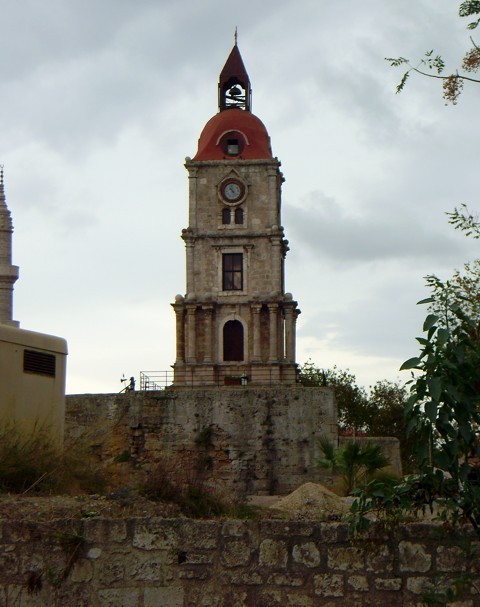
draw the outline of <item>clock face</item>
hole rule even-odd
[[[239,202],[243,198],[245,191],[245,186],[241,182],[234,179],[229,179],[223,183],[220,190],[222,197],[226,202],[233,203]]]

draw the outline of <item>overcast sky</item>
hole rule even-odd
[[[465,21],[457,17],[458,2],[450,0],[244,0],[240,3],[209,0],[0,0],[0,163],[5,164],[5,189],[14,224],[14,263],[21,267],[14,295],[14,316],[23,328],[66,337],[69,346],[67,393],[119,391],[121,374],[138,376],[140,370],[168,370],[175,359],[174,315],[170,305],[176,294],[185,292],[185,260],[181,229],[187,227],[187,177],[183,158],[195,155],[198,137],[206,121],[217,112],[217,78],[233,45],[234,28],[238,26],[238,43],[253,87],[253,112],[265,123],[284,173],[283,223],[291,248],[286,261],[287,286],[303,311],[298,322],[297,362],[312,359],[318,366],[348,368],[365,387],[383,378],[409,378],[397,372],[402,362],[418,353],[414,337],[420,334],[425,310],[415,303],[428,295],[423,276],[434,272],[445,278],[476,255],[478,245],[449,228],[445,213],[464,201],[478,211],[478,142],[471,128],[478,112],[479,87],[466,87],[457,107],[445,106],[437,80],[413,78],[402,95],[394,94],[402,72],[389,67],[384,56],[420,57],[427,49],[440,50],[450,67],[458,66],[469,41]]]

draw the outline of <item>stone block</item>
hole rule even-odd
[[[109,586],[114,585],[118,582],[122,581],[125,577],[125,560],[123,556],[117,557],[111,556],[110,558],[102,559],[98,561],[94,561],[95,576],[98,578],[99,583],[103,586]]]
[[[127,566],[128,568],[128,577],[136,580],[154,582],[165,585],[172,579],[171,568],[165,564],[165,559],[155,553],[147,556],[146,559],[143,555],[139,555],[134,559],[129,559]]]
[[[443,572],[464,572],[466,569],[466,557],[465,550],[458,546],[439,546],[437,549],[436,558],[437,570]]]
[[[319,574],[314,576],[314,591],[317,596],[328,597],[344,597],[344,582],[343,575],[337,574]]]
[[[98,595],[101,607],[140,607],[141,592],[140,589],[134,588],[122,588],[120,589],[103,589],[99,591]],[[160,607],[160,605],[156,605],[155,607]],[[167,607],[166,603],[164,607]]]
[[[367,547],[365,556],[366,560],[366,570],[369,571],[377,572],[381,571],[383,573],[393,571],[394,555],[389,546],[384,544],[376,544],[373,547]]]
[[[132,543],[134,547],[144,550],[174,550],[178,544],[178,538],[177,533],[171,521],[162,521],[159,519],[152,519],[148,522],[136,521]]]
[[[288,575],[281,573],[273,573],[267,580],[267,584],[271,584],[279,586],[298,587],[304,585],[304,578],[299,576]]]
[[[280,568],[285,568],[288,560],[288,552],[286,542],[278,540],[266,539],[261,542],[259,554],[259,564],[262,566]]]
[[[352,575],[347,578],[347,586],[350,586],[354,591],[367,592],[369,589],[368,577],[361,575]]]
[[[432,558],[424,545],[410,542],[408,541],[400,541],[399,548],[400,571],[409,572],[419,572],[423,573],[429,571],[432,563]]]
[[[254,571],[250,571],[236,571],[231,573],[229,577],[229,581],[231,585],[243,585],[248,586],[263,585],[263,579],[260,573]]]
[[[225,537],[240,537],[244,536],[247,532],[247,527],[244,521],[238,520],[228,520],[223,523],[221,531],[221,535]]]
[[[19,560],[16,554],[12,552],[7,552],[9,553],[0,554],[0,570],[3,575],[10,575],[15,574],[19,572]],[[22,568],[24,571],[28,569],[29,570],[36,567],[32,567],[30,556],[27,556],[27,563],[24,564]]]
[[[374,581],[375,588],[379,590],[394,591],[400,591],[402,584],[402,578],[375,578]]]
[[[210,572],[203,569],[204,568],[200,568],[194,567],[196,568],[189,568],[181,569],[178,573],[178,579],[197,580],[201,580],[203,581],[208,579],[211,577]]]
[[[320,565],[321,559],[320,553],[314,542],[309,541],[301,544],[295,544],[292,551],[292,555],[294,563],[299,563],[304,565],[308,567],[316,567]]]
[[[179,544],[184,552],[188,552],[193,549],[198,550],[211,550],[216,548],[218,544],[218,536],[221,524],[214,521],[185,521],[185,524],[182,524],[179,540]]]
[[[330,548],[328,551],[328,564],[329,568],[345,571],[359,570],[365,568],[364,560],[365,555],[363,549],[358,547],[348,547],[344,548]]]
[[[145,588],[143,607],[183,607],[184,603],[184,592],[182,587],[171,586],[166,588],[159,587],[151,588]]]
[[[85,559],[81,559],[75,563],[70,573],[69,578],[72,582],[91,582],[93,575],[93,566],[90,560]]]
[[[111,543],[122,543],[127,537],[127,529],[125,521],[117,519],[86,519],[84,522],[84,535],[87,542],[92,542],[96,544]]]
[[[286,597],[286,601],[285,605],[288,607],[314,607],[313,599],[309,596],[304,594],[296,594],[293,592],[288,592]]]
[[[411,592],[415,594],[423,594],[428,591],[431,591],[434,587],[439,590],[436,586],[431,578],[419,576],[412,576],[407,578],[407,589]]]
[[[224,543],[221,556],[222,562],[226,567],[231,568],[248,565],[251,557],[251,548],[249,544],[241,540],[231,540]]]

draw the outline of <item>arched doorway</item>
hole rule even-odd
[[[242,323],[237,320],[231,320],[226,322],[223,328],[223,361],[244,361],[244,331]]]

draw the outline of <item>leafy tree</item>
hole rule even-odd
[[[369,388],[369,392],[357,384],[356,376],[347,370],[340,370],[335,366],[331,369],[322,369],[317,367],[310,359],[299,370],[299,380],[303,385],[324,386],[330,386],[334,388],[338,411],[339,429],[344,432],[351,432],[354,436],[359,432],[366,433],[369,437],[382,436],[396,437],[400,442],[400,449],[403,468],[407,470],[412,469],[411,454],[411,441],[406,437],[405,428],[404,410],[408,399],[408,392],[403,384],[386,380],[381,380]]]
[[[445,63],[441,55],[434,55],[433,50],[426,52],[424,57],[414,65],[405,57],[391,58],[385,58],[393,68],[403,66],[407,68],[397,88],[397,94],[403,90],[409,77],[413,73],[428,77],[441,79],[443,88],[443,96],[447,103],[456,104],[461,93],[465,82],[480,83],[480,79],[472,77],[471,74],[478,72],[480,65],[480,48],[470,35],[471,46],[464,56],[461,68],[448,75],[444,75]],[[476,29],[480,22],[480,18],[475,18],[480,12],[480,0],[464,0],[459,7],[459,17],[475,17],[466,27],[470,30]]]
[[[338,420],[339,424],[342,429],[352,429],[354,434],[358,431],[363,431],[367,427],[370,413],[369,411],[367,394],[364,388],[357,385],[356,377],[347,370],[341,370],[334,366],[333,369],[322,369],[317,367],[310,359],[299,368],[299,380],[303,385],[312,386],[329,386],[334,388],[338,411]]]

